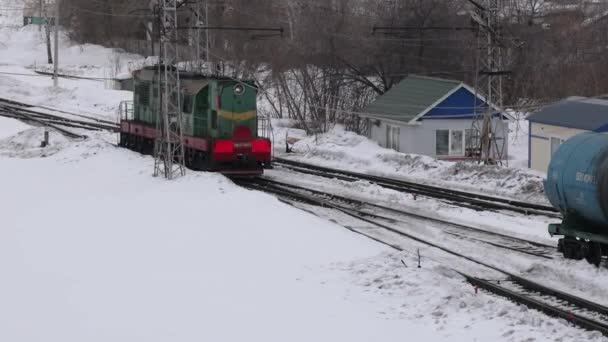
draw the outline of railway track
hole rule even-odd
[[[87,136],[72,131],[66,128],[74,128],[92,131],[111,131],[115,132],[119,129],[117,124],[109,121],[68,112],[47,107],[39,107],[11,100],[0,99],[0,116],[7,117],[42,126],[49,127],[70,138],[83,139]],[[34,110],[31,108],[41,108],[59,113],[67,114],[79,119],[74,119],[62,116]]]
[[[391,234],[403,240],[412,241],[436,249],[441,253],[445,253],[450,258],[458,258],[499,275],[489,280],[473,275],[454,266],[446,265],[462,275],[468,282],[477,287],[500,296],[505,297],[515,302],[540,311],[548,315],[564,319],[584,329],[598,331],[608,337],[608,307],[603,306],[573,295],[548,287],[524,278],[475,258],[428,240],[393,227],[389,218],[384,216],[371,213],[364,206],[371,204],[355,200],[320,192],[266,179],[245,180],[238,183],[248,189],[262,191],[277,196],[280,200],[297,207],[299,203],[317,207],[323,207],[371,225],[374,229],[343,226],[354,232],[400,251],[406,251],[399,244],[386,239],[387,234]],[[541,258],[547,258],[547,253],[526,249],[522,250],[518,247],[510,250]],[[505,238],[514,239],[518,244],[531,242],[510,237]],[[547,246],[531,243],[536,248],[543,248]],[[411,213],[405,213],[409,215],[416,215]],[[423,216],[423,220],[429,219]]]
[[[322,201],[329,202],[337,208],[356,212],[359,216],[373,219],[384,224],[407,224],[408,220],[412,218],[416,220],[431,223],[453,238],[478,242],[495,247],[547,259],[551,259],[559,257],[555,247],[502,234],[452,222],[442,219],[412,212],[336,195],[265,178],[255,180],[259,184],[263,184],[278,191],[283,190],[316,198]]]
[[[554,218],[561,218],[561,214],[551,206],[544,205],[473,193],[406,181],[347,171],[318,166],[282,158],[274,157],[273,164],[294,171],[321,177],[353,182],[362,180],[370,182],[386,188],[398,191],[436,199],[442,200],[455,205],[467,207],[477,210],[503,210],[521,213],[528,215],[541,215]]]

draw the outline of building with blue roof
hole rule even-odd
[[[563,142],[574,135],[585,132],[608,132],[608,100],[582,97],[571,97],[546,107],[528,117],[529,124],[528,143],[528,167],[539,171],[546,172],[552,155]]]
[[[360,116],[370,119],[372,124],[368,135],[382,146],[406,153],[426,155],[442,159],[461,160],[476,158],[479,154],[477,130],[473,129],[474,120],[490,108],[492,115],[492,131],[497,137],[497,143],[492,146],[492,158],[507,157],[508,123],[510,117],[493,104],[488,104],[485,99],[472,88],[461,81],[411,75],[363,109]]]

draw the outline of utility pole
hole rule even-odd
[[[55,0],[55,12],[54,35],[55,44],[54,55],[54,71],[53,75],[54,83],[54,87],[57,88],[58,86],[58,71],[59,49],[59,16],[60,18],[59,11],[60,7],[59,4],[60,0]]]
[[[47,0],[43,0],[43,5],[41,17],[42,19],[40,26],[44,25],[44,37],[46,44],[47,60],[47,64],[53,64],[53,57],[51,37],[51,26],[52,22],[49,19],[48,8],[48,4]]]
[[[43,1],[45,0],[39,0],[39,17],[42,21],[43,17],[44,19],[43,14]],[[43,22],[40,22],[39,27],[38,25],[39,33],[42,29],[42,26]]]

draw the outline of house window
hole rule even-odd
[[[387,125],[386,132],[386,136],[387,146],[385,147],[390,148],[399,151],[400,129],[399,127]]]
[[[563,139],[551,137],[550,140],[551,152],[551,156],[556,152],[559,147],[564,141]]]
[[[450,155],[464,156],[464,131],[462,130],[451,130],[450,133]]]
[[[436,155],[439,156],[444,156],[449,155],[449,130],[437,130],[436,133]]]
[[[465,130],[436,130],[436,156],[464,156],[465,152]]]

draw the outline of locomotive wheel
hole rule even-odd
[[[124,144],[123,146],[128,149],[131,149],[131,136],[129,135],[125,135],[124,138]]]
[[[601,262],[602,254],[601,244],[596,242],[589,242],[588,245],[588,249],[587,254],[585,258],[589,263],[594,265],[598,268]]]

